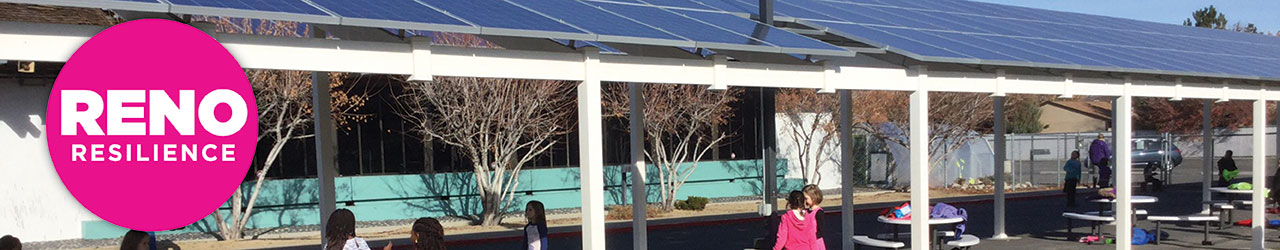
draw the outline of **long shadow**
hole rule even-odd
[[[395,178],[401,183],[386,183],[388,189],[393,190],[398,193],[399,197],[408,197],[401,202],[410,209],[416,210],[413,214],[440,214],[449,217],[468,220],[475,224],[480,224],[481,203],[478,195],[479,191],[474,176],[469,173],[441,173],[437,174],[421,174],[416,176],[417,183],[404,181],[411,178]]]
[[[0,88],[0,107],[0,123],[4,123],[18,138],[41,138],[43,134],[45,117],[49,94],[51,90],[51,85],[38,85],[32,86],[20,85]],[[19,81],[26,81],[43,83],[52,81],[41,79],[19,79]]]
[[[290,227],[313,224],[304,219],[303,216],[314,216],[310,214],[316,209],[315,197],[319,194],[313,179],[286,179],[284,180],[267,180],[254,207],[253,213],[243,233],[252,239],[256,239],[265,234]],[[218,225],[211,215],[188,226],[195,231],[218,240],[225,240],[219,233]],[[241,183],[242,200],[246,206],[253,187],[253,182]],[[275,223],[269,227],[262,227],[253,217],[274,215]],[[230,207],[219,208],[225,220],[230,220]]]

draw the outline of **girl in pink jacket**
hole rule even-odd
[[[804,193],[800,191],[794,191],[789,194],[788,200],[788,209],[785,213],[781,215],[777,236],[777,240],[773,249],[776,250],[812,250],[816,249],[816,226],[812,221],[812,216],[805,211],[806,199]]]

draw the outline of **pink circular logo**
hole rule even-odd
[[[145,231],[163,231],[186,226],[205,217],[226,202],[243,179],[254,156],[258,131],[257,107],[250,84],[242,68],[221,44],[202,31],[174,21],[152,19],[127,22],[104,30],[83,44],[66,63],[56,80],[49,99],[46,124],[48,146],[53,163],[64,185],[83,206],[99,217],[118,226]]]

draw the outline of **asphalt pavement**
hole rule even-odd
[[[945,202],[966,210],[969,216],[964,233],[978,236],[984,240],[976,249],[1113,249],[1115,245],[1088,245],[1074,241],[1090,230],[1085,223],[1077,223],[1073,233],[1066,233],[1066,221],[1060,214],[1067,211],[1083,212],[1097,210],[1098,206],[1085,200],[1093,190],[1083,189],[1079,207],[1071,208],[1065,207],[1065,198],[1059,190],[1010,195],[1006,209],[1006,230],[1013,240],[993,240],[993,207],[990,195],[940,199],[933,202]],[[648,235],[649,249],[742,249],[750,247],[756,238],[771,237],[769,227],[761,217],[753,214],[733,214],[691,218],[651,220]],[[1183,215],[1199,213],[1201,209],[1200,161],[1189,159],[1186,164],[1175,169],[1171,183],[1161,192],[1140,192],[1135,188],[1136,194],[1156,196],[1161,200],[1153,204],[1139,204],[1135,207],[1147,210],[1153,215]],[[1164,224],[1163,233],[1167,234],[1161,245],[1136,246],[1137,249],[1237,249],[1248,248],[1251,235],[1248,227],[1235,227],[1222,230],[1212,227],[1210,239],[1214,244],[1210,246],[1201,245],[1201,224]],[[488,249],[523,249],[521,232],[517,228],[510,231],[461,235],[447,235],[448,248],[453,250]],[[855,234],[877,236],[891,232],[891,227],[876,220],[879,211],[897,203],[855,204]],[[549,245],[554,249],[581,250],[581,237],[578,226],[553,227]],[[632,236],[629,222],[617,222],[608,224],[606,243],[608,249],[632,249]],[[828,213],[823,217],[828,249],[841,249],[839,238],[841,234],[839,207],[827,207]],[[1268,245],[1280,244],[1280,231],[1268,230]],[[411,242],[406,238],[392,240],[398,249],[405,249]],[[1154,223],[1139,220],[1136,225],[1140,228],[1154,230]],[[1235,220],[1247,219],[1249,211],[1241,210],[1235,213]],[[389,240],[370,241],[375,248],[385,245]],[[1248,169],[1248,159],[1238,159],[1241,168]],[[1105,226],[1104,232],[1109,235],[1115,232],[1114,226]],[[319,246],[302,246],[283,249],[314,249]],[[909,228],[903,227],[900,231],[907,232]]]

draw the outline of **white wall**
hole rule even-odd
[[[801,147],[793,140],[792,126],[797,125],[808,127],[816,114],[808,113],[802,115],[804,124],[792,124],[791,120],[784,114],[780,113],[776,115],[778,154],[778,158],[788,161],[786,179],[802,179],[799,155]],[[833,136],[824,149],[818,161],[816,170],[810,168],[810,172],[816,171],[821,177],[818,188],[825,189],[837,189],[841,187],[841,173],[839,167],[841,157],[840,152],[839,138]],[[814,142],[818,141],[828,133],[820,129],[814,133]],[[815,144],[807,145],[811,152],[817,153],[819,145]]]
[[[45,137],[44,115],[51,86],[51,80],[26,80],[25,84],[35,83],[40,85],[19,85],[15,79],[0,79],[0,198],[0,230],[0,234],[11,234],[26,242],[81,238],[81,221],[99,220],[96,216],[84,209],[69,193],[62,184],[49,158]]]

